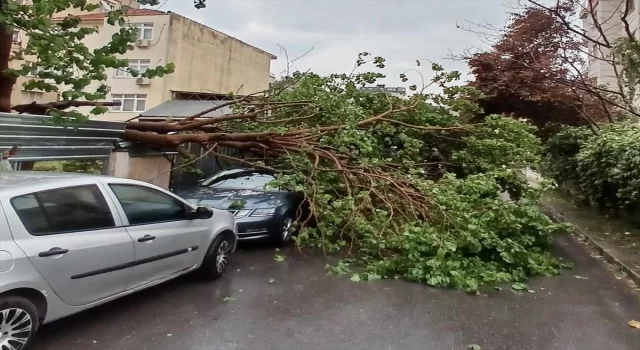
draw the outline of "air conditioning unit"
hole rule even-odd
[[[137,39],[135,43],[135,46],[138,47],[147,47],[151,44],[150,43],[149,39]]]
[[[139,85],[149,85],[151,84],[151,80],[149,78],[139,77],[137,78],[136,79],[136,84]]]

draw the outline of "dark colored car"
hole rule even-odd
[[[295,233],[302,211],[298,210],[303,202],[303,195],[288,190],[266,187],[267,184],[275,179],[275,174],[266,170],[241,168],[222,171],[202,181],[194,188],[178,193],[178,195],[193,203],[218,209],[232,211],[236,219],[238,240],[270,239],[276,243],[282,245],[289,243]]]

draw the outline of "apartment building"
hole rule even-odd
[[[638,30],[640,27],[640,0],[588,0],[584,4],[580,15],[585,33],[590,37],[602,41],[603,33],[609,42],[613,43],[615,40],[628,35],[622,17],[627,10],[626,19],[629,25],[629,31],[635,35],[639,35]],[[596,80],[598,84],[616,86],[617,80],[613,65],[601,59],[610,56],[610,50],[587,40],[583,41],[588,50],[589,55],[588,62],[588,75]]]
[[[383,92],[393,96],[400,97],[404,97],[406,94],[406,88],[404,87],[388,87],[384,84],[378,84],[375,86],[367,87],[363,87],[359,88],[360,91],[373,92]]]
[[[128,59],[130,67],[142,72],[148,68],[173,62],[176,67],[175,72],[161,78],[149,79],[132,77],[126,70],[114,69],[107,72],[108,77],[106,83],[110,88],[109,100],[121,102],[121,106],[112,108],[109,112],[96,118],[107,120],[127,120],[138,116],[141,112],[175,98],[175,92],[209,93],[226,94],[230,93],[241,94],[253,93],[267,89],[271,80],[270,75],[271,62],[276,56],[244,42],[175,13],[142,8],[133,0],[89,0],[100,4],[100,8],[91,13],[76,13],[69,11],[59,14],[54,18],[62,18],[67,15],[79,16],[82,26],[99,27],[99,32],[86,38],[84,44],[90,49],[95,49],[103,46],[109,42],[112,35],[121,28],[107,24],[106,12],[117,6],[126,6],[127,25],[135,27],[138,35],[134,49],[124,54],[122,58]],[[11,104],[26,103],[33,101],[46,102],[55,100],[57,95],[36,91],[24,91],[21,82],[30,77],[22,77],[15,88]],[[17,42],[23,40],[18,32]],[[38,62],[26,62],[36,66]],[[14,62],[11,64],[24,64],[24,62]]]

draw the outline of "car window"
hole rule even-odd
[[[173,197],[159,191],[146,187],[134,185],[112,184],[110,186],[121,204],[124,210],[130,225],[138,225],[171,221],[188,220],[188,207],[184,203]]]
[[[243,174],[234,175],[234,177],[230,177],[224,176],[217,180],[215,180],[207,187],[214,188],[222,188],[245,189],[265,189],[265,185],[274,180],[276,180],[274,176],[266,174],[257,173],[249,174],[245,173]]]
[[[12,205],[28,232],[34,235],[45,235],[110,228],[115,226],[114,219],[106,201],[98,187],[91,185],[38,192],[26,195],[15,197],[10,201]]]

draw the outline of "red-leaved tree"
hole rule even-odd
[[[466,57],[470,68],[476,79],[469,84],[484,93],[485,97],[481,100],[481,104],[487,114],[507,114],[527,119],[541,128],[552,124],[589,125],[595,132],[599,121],[611,118],[610,105],[593,86],[593,82],[585,75],[585,50],[580,39],[573,33],[555,16],[546,10],[532,6],[519,13],[513,14],[509,22],[500,34],[499,38],[488,51],[473,54]],[[575,8],[571,2],[558,3],[555,9],[567,18],[575,14]]]

